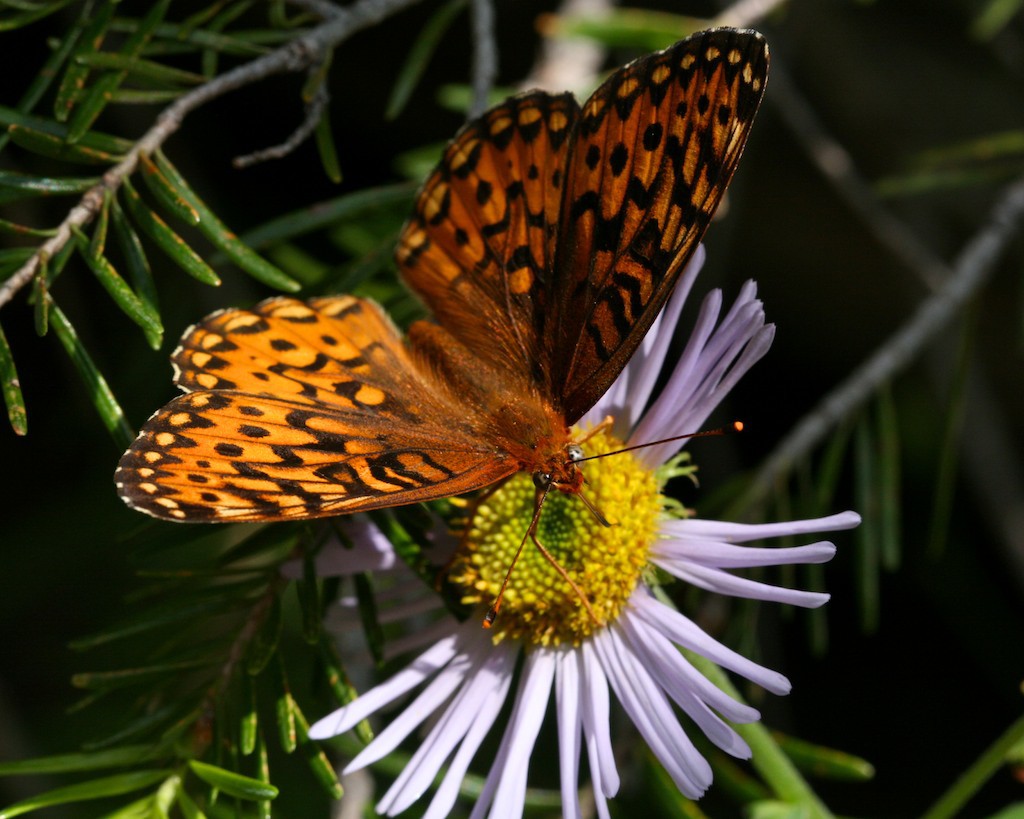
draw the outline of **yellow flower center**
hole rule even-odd
[[[662,500],[655,474],[642,466],[629,452],[580,464],[585,477],[582,493],[613,525],[604,527],[579,498],[553,490],[547,497],[537,528],[537,539],[586,597],[591,610],[529,538],[514,569],[493,629],[495,641],[518,638],[529,644],[576,644],[607,623],[614,621],[632,593],[647,562],[648,550],[656,535]],[[452,564],[449,579],[463,589],[462,603],[492,605],[534,514],[535,490],[531,476],[520,472],[476,505]],[[625,444],[602,430],[585,442],[585,455],[590,456],[621,449]]]

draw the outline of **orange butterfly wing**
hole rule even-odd
[[[553,262],[555,233],[562,196],[569,143],[580,109],[572,94],[550,95],[539,91],[512,97],[462,128],[446,149],[441,162],[422,187],[412,216],[400,238],[396,255],[405,283],[422,298],[441,325],[486,363],[539,385],[547,385],[551,351],[541,345],[541,324],[546,309],[544,296]]]
[[[114,478],[123,499],[134,508],[160,518],[189,521],[262,521],[317,517],[446,497],[486,486],[517,470],[517,465],[486,440],[452,392],[411,356],[393,326],[373,303],[352,297],[335,297],[305,303],[285,298],[270,299],[250,311],[235,310],[216,313],[187,332],[173,357],[179,386],[192,391],[175,399],[150,418],[138,438],[122,458]]]
[[[642,58],[614,73],[589,99],[583,108],[568,162],[567,181],[559,225],[549,320],[545,328],[545,345],[562,351],[555,359],[552,387],[569,424],[584,414],[610,386],[639,345],[701,239],[733,175],[764,92],[768,67],[767,44],[758,32],[716,28],[693,35],[666,50]]]

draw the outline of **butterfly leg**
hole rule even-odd
[[[484,628],[490,628],[496,618],[502,602],[503,596],[508,585],[515,566],[519,559],[525,546],[527,539],[533,536],[537,526],[543,505],[551,488],[552,484],[548,484],[542,489],[538,489],[535,495],[535,508],[531,522],[518,547],[494,602],[485,616],[483,623]]]
[[[606,415],[602,421],[584,434],[582,438],[575,440],[574,443],[581,445],[585,443],[598,434],[610,430],[614,423],[614,418],[610,415]]]
[[[578,586],[554,557],[540,542],[536,536],[535,531],[531,530],[528,534],[543,556],[561,577],[573,590],[583,605],[595,626],[602,626],[603,622],[599,619],[591,606],[588,598],[585,592]]]

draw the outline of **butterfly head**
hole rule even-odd
[[[535,486],[538,490],[545,491],[552,489],[557,489],[566,494],[579,494],[584,482],[583,474],[577,465],[584,457],[583,448],[577,443],[569,443],[559,452],[554,455],[546,465],[532,473],[532,479]]]

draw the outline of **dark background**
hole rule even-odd
[[[1021,712],[1024,643],[1022,494],[1010,475],[970,464],[971,451],[994,440],[1019,473],[1023,448],[1021,241],[1016,240],[975,302],[972,369],[1001,419],[994,425],[972,397],[966,401],[959,470],[945,551],[936,557],[926,551],[941,438],[961,327],[951,325],[892,386],[899,418],[903,471],[901,567],[882,576],[878,630],[865,632],[858,607],[854,537],[838,534],[839,555],[827,569],[829,648],[819,657],[808,649],[804,619],[763,611],[766,661],[793,679],[793,695],[759,703],[774,728],[867,758],[878,770],[871,783],[819,784],[825,803],[843,815],[900,817],[922,812]],[[135,583],[124,541],[138,521],[115,497],[111,477],[119,453],[54,336],[38,339],[22,294],[0,316],[17,359],[30,419],[26,439],[0,429],[0,557],[0,759],[66,751],[90,736],[103,716],[64,713],[77,698],[69,676],[92,665],[66,644],[115,620]],[[707,234],[709,260],[696,292],[722,285],[729,299],[746,278],[756,278],[769,316],[779,327],[774,348],[737,389],[721,417],[743,417],[749,431],[739,438],[695,445],[705,492],[759,463],[796,421],[890,336],[929,294],[921,281],[820,173],[792,129],[772,84],[733,187],[727,213]],[[870,181],[906,172],[921,151],[1002,132],[1024,133],[1024,23],[1018,14],[992,42],[973,39],[969,30],[981,2],[810,2],[803,0],[757,24],[771,43],[774,64]],[[451,137],[461,117],[437,106],[438,84],[467,81],[470,49],[465,14],[454,23],[406,111],[394,122],[384,121],[385,102],[402,59],[435,7],[427,3],[353,37],[337,51],[332,71],[332,123],[345,178],[339,187],[325,179],[311,144],[285,159],[241,172],[231,168],[230,158],[281,140],[301,118],[297,77],[277,78],[224,99],[191,117],[164,149],[223,219],[237,232],[307,203],[397,178],[392,159],[403,151]],[[58,296],[136,427],[173,393],[167,356],[181,330],[210,309],[249,302],[270,294],[236,272],[226,272],[222,289],[201,288],[175,271],[158,270],[167,336],[164,351],[151,352],[78,262],[59,281]],[[1001,179],[877,201],[935,254],[950,261],[985,221],[1003,186],[1020,167],[1020,152]],[[501,83],[512,85],[528,71],[539,49],[534,20],[552,4],[498,2]],[[0,104],[12,105],[45,57],[43,39],[53,21],[0,37]],[[1004,770],[964,813],[981,817],[1024,795],[1024,788]],[[157,109],[143,107],[109,114],[101,125],[116,133],[140,134]],[[0,803],[38,791],[39,781],[0,780]],[[685,1],[673,11],[710,16],[710,5]],[[703,807],[712,815],[731,815],[713,791]],[[847,476],[834,510],[854,506]],[[612,49],[609,68],[640,52]]]

